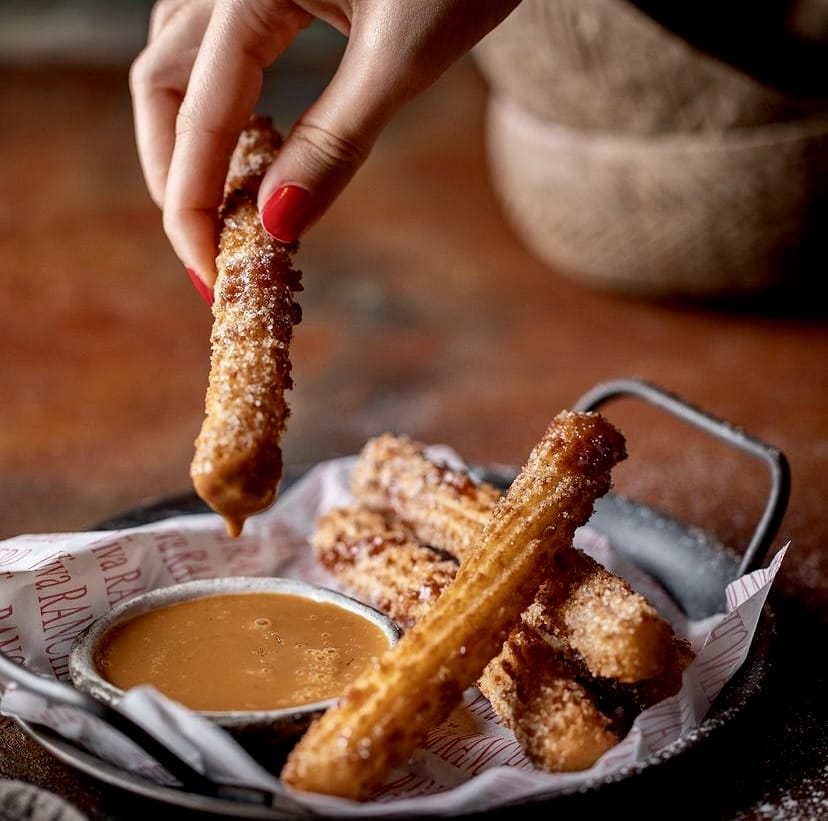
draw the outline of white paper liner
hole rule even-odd
[[[470,813],[553,796],[633,767],[686,735],[701,723],[715,699],[746,658],[768,593],[788,546],[777,551],[769,565],[732,582],[726,590],[727,612],[701,621],[687,621],[658,584],[615,552],[605,537],[583,526],[577,533],[576,544],[648,597],[692,645],[697,657],[685,672],[682,691],[639,714],[627,736],[586,771],[553,775],[533,770],[511,732],[501,726],[485,698],[473,687],[466,692],[462,706],[432,732],[406,765],[393,773],[373,801],[359,803],[326,796],[292,793],[242,749],[228,733],[146,686],[131,689],[118,708],[218,783],[241,784],[274,792],[273,817],[295,817],[299,812],[335,814],[342,817],[401,817]],[[68,680],[68,653],[75,636],[118,601],[152,589],[195,579],[228,576],[288,576],[339,588],[338,584],[314,560],[306,540],[318,515],[350,500],[348,481],[356,456],[318,464],[282,495],[271,509],[249,520],[240,538],[228,537],[222,520],[214,514],[182,516],[123,530],[19,536],[0,542],[0,650],[31,670]],[[175,780],[126,738],[66,708],[47,704],[40,698],[10,686],[0,702],[0,712],[50,727],[124,770],[163,785]],[[434,447],[430,454],[459,465],[463,462],[450,449]]]

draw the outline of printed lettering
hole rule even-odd
[[[156,539],[159,550],[163,553],[180,548],[186,547],[187,543],[185,539],[181,534],[171,533],[165,533],[156,535]]]
[[[51,587],[65,584],[71,581],[71,576],[63,563],[62,558],[72,558],[64,553],[58,553],[38,563],[35,575],[35,589],[39,591]]]
[[[98,559],[100,568],[102,572],[107,572],[123,565],[127,563],[128,559],[121,543],[115,543],[97,547],[92,550],[93,555]]]
[[[491,761],[508,752],[507,760],[497,762],[503,764],[528,766],[514,739],[505,737],[493,739],[479,733],[463,735],[456,735],[456,727],[447,724],[444,728],[432,731],[425,746],[426,749],[454,766],[474,774],[484,770]]]
[[[118,575],[104,578],[109,604],[112,605],[134,594],[141,593],[146,589],[144,584],[130,585],[140,579],[142,574],[140,568],[122,573]]]
[[[71,581],[71,576],[68,574],[64,574],[54,578],[49,578],[49,577],[37,579],[35,583],[35,589],[39,591],[53,586],[65,584]]]
[[[405,774],[394,780],[386,783],[377,795],[388,797],[404,795],[409,798],[415,797],[419,795],[428,795],[433,793],[445,785],[440,784],[433,779],[424,779],[421,775],[410,773]]]
[[[49,660],[50,666],[56,678],[64,680],[70,678],[69,671],[69,655],[63,655],[57,658],[50,658]]]
[[[52,612],[51,609],[55,604],[66,601],[72,601],[84,598],[87,594],[87,589],[86,584],[82,586],[58,593],[38,597],[41,615],[44,616],[48,613]],[[44,618],[44,624],[49,623]]]
[[[708,647],[708,654],[698,666],[699,683],[711,702],[719,689],[742,661],[749,636],[746,628],[737,613],[733,613],[712,631],[711,635],[715,637],[715,652],[711,652]]]
[[[261,572],[261,551],[258,545],[233,545],[222,548],[224,553],[227,565],[231,568],[234,575],[256,575]]]
[[[44,629],[57,622],[59,622],[90,609],[88,605],[70,608],[42,611],[42,622]]]
[[[492,722],[499,723],[498,718],[492,707],[488,699],[481,695],[477,695],[467,706],[468,711],[485,721],[490,723]]]
[[[45,650],[52,672],[59,678],[68,677],[68,654],[72,641],[92,620],[93,616],[90,605],[78,603],[88,595],[86,584],[66,591],[39,596],[41,618],[44,632]]]
[[[175,583],[210,574],[211,568],[208,559],[208,554],[206,550],[183,550],[179,552],[172,552],[170,548],[162,546],[161,550],[163,562],[167,571]]]
[[[8,627],[4,628],[0,628],[0,648],[11,660],[21,663],[25,662],[21,639],[16,627]]]
[[[50,656],[60,652],[66,652],[76,637],[87,625],[92,619],[91,614],[86,617],[75,621],[66,625],[57,637],[47,643],[44,648],[45,653]]]

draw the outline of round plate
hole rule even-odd
[[[588,527],[607,537],[614,549],[658,580],[690,618],[699,619],[723,609],[725,587],[737,574],[740,556],[698,528],[693,528],[651,507],[611,492],[598,501]],[[624,782],[680,756],[732,722],[762,691],[770,670],[770,645],[776,622],[769,606],[764,606],[751,649],[742,667],[725,687],[699,727],[641,762],[539,802],[554,801],[557,797],[594,793],[620,782]],[[249,818],[296,817],[287,811],[207,796],[155,784],[90,755],[49,730],[18,721],[22,729],[61,761],[105,783],[172,805],[218,815]],[[100,523],[96,529],[119,529],[139,526],[177,516],[210,512],[196,494],[183,494],[134,509]],[[502,469],[477,468],[477,473],[488,481],[505,487],[514,475]],[[303,474],[283,479],[282,493]]]

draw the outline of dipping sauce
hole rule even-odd
[[[239,711],[280,709],[337,697],[371,660],[389,647],[389,639],[377,625],[337,605],[285,593],[248,592],[211,595],[179,602],[139,614],[105,632],[95,652],[95,663],[100,675],[121,690],[140,684],[150,684],[169,697],[196,711]]]

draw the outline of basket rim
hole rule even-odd
[[[529,111],[512,96],[492,91],[487,100],[487,118],[507,119],[524,133],[550,143],[583,147],[588,144],[590,150],[616,152],[620,149],[644,152],[671,152],[677,150],[706,152],[744,150],[753,150],[828,138],[828,111],[796,118],[758,125],[742,126],[719,130],[679,131],[668,131],[646,134],[637,134],[590,129],[577,129],[544,119]]]

